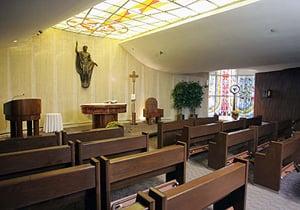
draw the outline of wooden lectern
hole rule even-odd
[[[13,100],[8,102],[4,104],[4,109],[5,119],[10,121],[10,126],[11,138],[16,137],[23,137],[23,130],[22,121],[27,121],[27,134],[28,136],[32,136],[32,129],[34,133],[34,135],[39,135],[39,122],[41,111],[41,99],[20,99],[18,100]],[[33,127],[32,124],[32,120],[33,122]]]

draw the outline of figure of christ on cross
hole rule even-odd
[[[137,124],[136,121],[135,103],[136,100],[135,95],[135,84],[136,80],[139,76],[137,75],[135,71],[133,71],[132,74],[129,75],[129,76],[132,80],[133,85],[132,88],[131,103],[132,101],[132,119],[131,123],[132,125],[136,125]]]

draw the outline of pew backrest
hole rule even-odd
[[[101,192],[103,209],[109,209],[111,200],[110,197],[110,193],[112,189],[116,189],[127,186],[140,180],[151,177],[157,176],[162,174],[166,174],[166,182],[175,179],[181,184],[185,183],[185,171],[186,151],[185,144],[179,142],[180,145],[173,145],[156,150],[127,156],[110,159],[103,156],[100,158],[101,178]]]
[[[244,123],[246,123],[245,128],[248,128],[250,126],[258,126],[262,125],[262,117],[263,116],[259,115],[251,118],[246,118],[246,122]]]
[[[176,144],[177,135],[183,134],[182,133],[183,127],[186,126],[195,126],[213,123],[218,122],[219,118],[218,115],[216,115],[212,117],[194,118],[189,119],[185,120],[181,120],[163,123],[163,122],[158,123],[158,148],[162,148],[162,147],[171,145]]]
[[[283,138],[285,139],[291,137],[293,124],[292,121],[293,120],[281,120],[283,121],[279,121],[275,122],[276,126],[276,132],[277,130],[276,138],[278,139]]]
[[[217,137],[209,142],[208,162],[208,166],[214,169],[218,169],[223,167],[226,166],[227,161],[228,157],[228,151],[229,147],[236,145],[244,144],[247,143],[248,145],[248,150],[249,152],[253,152],[254,144],[254,130],[250,128],[245,129],[227,133],[221,132],[217,134]]]
[[[57,200],[73,194],[92,190],[92,193],[88,195],[89,202],[85,203],[91,207],[85,209],[95,209],[100,210],[100,188],[99,163],[95,162],[95,165],[88,164],[45,172],[1,181],[0,184],[0,197],[1,209],[17,209],[27,207],[38,204],[44,204],[44,208],[40,209],[61,209],[57,206],[52,208],[50,206],[57,202]],[[63,207],[63,206],[67,200],[62,201],[59,207]],[[45,202],[47,203],[45,207]]]
[[[240,118],[242,119],[231,121],[226,121],[222,123],[222,127],[221,128],[223,132],[231,132],[244,129],[246,128],[246,119],[244,118]]]
[[[158,148],[162,148],[162,147],[171,145],[176,144],[176,135],[181,134],[184,126],[193,126],[194,124],[194,119],[189,119],[187,120],[183,120],[168,122],[165,123],[161,122],[158,123]]]
[[[188,159],[191,154],[193,154],[208,150],[207,149],[208,141],[216,137],[216,136],[221,130],[221,123],[210,123],[212,124],[208,124],[196,126],[184,126],[182,135],[180,139],[182,139],[179,141],[182,141],[186,143],[187,147],[187,157]]]
[[[210,117],[196,118],[194,120],[194,126],[209,124],[218,122],[219,120],[219,116],[217,115],[212,116],[214,117]]]
[[[245,129],[232,132],[226,134],[226,136],[227,148],[233,146],[233,145],[237,145],[246,142],[253,141],[254,139],[254,133],[253,129],[248,129],[250,128],[246,129]],[[222,133],[223,135],[225,134],[223,133]]]
[[[214,135],[221,131],[221,124],[219,123],[210,123],[212,124],[208,124],[196,126],[184,126],[183,130],[184,129],[182,137],[183,137],[182,140],[186,139],[190,139],[191,140],[197,138]]]
[[[155,210],[176,210],[199,209],[204,209],[214,203],[214,209],[226,209],[233,206],[236,209],[245,209],[246,199],[246,193],[248,178],[248,161],[236,160],[233,164],[213,172],[205,176],[196,179],[165,192],[162,192],[153,188],[150,189],[149,194],[155,201]]]
[[[137,135],[133,136],[123,137],[109,139],[99,140],[101,141],[82,142],[78,140],[76,143],[76,160],[77,164],[82,164],[84,160],[87,160],[93,157],[107,156],[118,155],[125,155],[137,153],[142,152],[146,152],[148,149],[148,135]]]
[[[52,135],[38,136],[33,136],[22,138],[12,138],[0,141],[0,153],[15,152],[25,150],[36,149],[46,147],[56,146],[61,145],[61,140],[60,133],[56,133]]]
[[[267,142],[276,140],[276,127],[275,123],[269,122],[271,123],[265,123],[260,126],[250,126],[250,128],[254,130],[254,140],[255,138],[254,145],[254,152],[258,151],[257,150],[257,148],[260,144],[265,143]]]
[[[36,173],[34,171],[47,170],[59,167],[64,167],[68,166],[75,165],[75,153],[74,144],[70,142],[70,145],[66,145],[50,147],[43,148],[30,150],[21,151],[17,152],[5,153],[0,154],[0,179],[10,178],[12,177],[21,176],[28,173]]]
[[[111,138],[123,137],[124,135],[124,128],[122,127],[118,127],[116,128],[105,128],[95,129],[87,131],[83,131],[70,133],[63,132],[62,136],[62,140],[64,144],[67,144],[68,141],[71,141],[76,142],[74,141],[79,140],[82,142],[92,141]]]

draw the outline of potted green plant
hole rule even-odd
[[[177,113],[177,120],[181,120],[185,118],[184,117],[182,113],[182,110],[185,106],[186,108],[186,96],[188,85],[188,83],[184,81],[180,81],[182,82],[177,83],[174,88],[172,92],[173,106],[176,109]]]
[[[187,84],[187,86],[186,99],[186,107],[188,107],[190,111],[190,117],[192,118],[196,118],[197,116],[195,113],[196,108],[201,107],[201,102],[202,104],[204,91],[205,86],[201,86],[199,82],[192,81]]]
[[[113,121],[109,122],[106,126],[106,128],[111,128],[124,127],[117,121]]]

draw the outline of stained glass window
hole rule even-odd
[[[54,26],[56,28],[89,35],[119,39],[126,39],[147,32],[173,24],[185,21],[191,18],[195,18],[209,12],[222,12],[258,1],[259,0],[107,0],[89,9]]]
[[[254,91],[255,75],[238,75],[236,70],[223,70],[210,73],[209,82],[209,115],[211,116],[215,114],[222,116],[230,116],[233,106],[233,95],[230,91],[230,87],[233,85],[239,85],[241,91],[237,94],[236,103],[236,107],[240,112],[240,117],[249,117],[253,116],[254,100]]]

